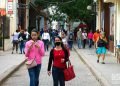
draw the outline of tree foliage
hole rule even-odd
[[[59,16],[59,12],[62,13],[64,13],[68,15],[70,19],[74,19],[72,20],[77,19],[82,19],[80,20],[86,19],[90,19],[91,17],[91,11],[89,11],[87,10],[87,6],[91,4],[93,1],[94,0],[35,0],[35,4],[44,7],[42,8],[46,8],[50,6],[56,6],[57,8],[57,10],[55,16],[57,17],[58,14]]]

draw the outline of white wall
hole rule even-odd
[[[10,35],[10,39],[5,39],[5,45],[4,43],[5,47],[5,50],[8,50],[12,48],[12,36],[11,35],[14,34],[12,33],[16,31],[18,22],[18,17],[17,13],[18,15],[17,6],[18,0],[13,0],[13,13],[14,14],[10,15],[7,13],[8,11],[8,2],[6,1],[6,16],[10,17]]]
[[[117,22],[117,26],[116,29],[117,27],[116,33],[117,45],[119,41],[120,43],[120,0],[117,0],[117,20],[116,24]]]

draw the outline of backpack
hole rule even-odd
[[[69,40],[73,40],[73,34],[71,32],[69,35]]]
[[[106,47],[106,43],[107,44],[103,39],[99,38],[97,45],[98,43],[98,47]]]

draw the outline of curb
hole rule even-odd
[[[91,65],[89,61],[85,58],[83,57],[85,57],[82,53],[81,56],[75,48],[74,49],[75,51],[78,55],[81,60],[89,69],[95,77],[98,82],[99,82],[101,86],[111,86],[108,81],[103,77],[105,76],[101,76],[103,75],[92,66],[94,65]]]
[[[3,81],[5,81],[16,71],[25,63],[25,60],[23,60],[20,64],[16,65],[15,65],[6,71],[5,70],[4,75],[3,73],[0,77],[0,86],[5,82]]]

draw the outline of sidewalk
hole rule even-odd
[[[5,79],[8,78],[11,73],[12,73],[21,66],[24,62],[24,55],[18,54],[11,54],[11,51],[7,51],[5,52],[0,52],[0,85],[3,81],[4,82]]]
[[[83,60],[83,61],[89,68],[95,76],[97,80],[101,83],[102,86],[120,86],[120,64],[117,64],[117,62],[116,58],[108,53],[106,55],[105,64],[97,63],[97,56],[95,52],[95,49],[87,49],[89,48],[83,49],[78,49],[77,46],[74,46],[75,50],[78,54],[79,55],[81,60]],[[101,63],[101,60],[100,61]]]

